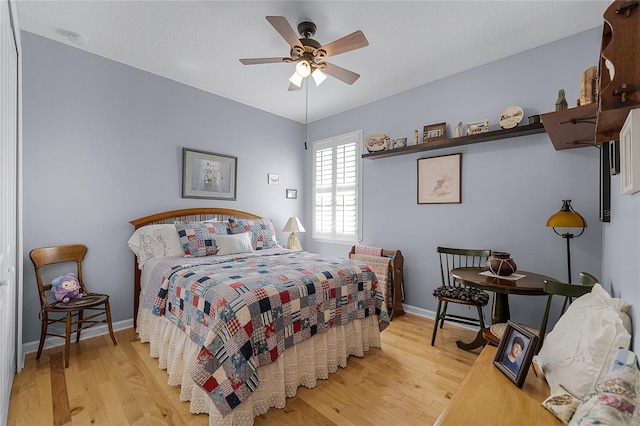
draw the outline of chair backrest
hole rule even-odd
[[[46,266],[61,263],[72,262],[76,262],[76,274],[82,288],[83,293],[89,293],[85,287],[82,275],[82,262],[87,252],[87,247],[82,244],[69,244],[71,245],[54,246],[34,249],[30,252],[29,256],[34,266],[36,275],[36,279],[40,296],[41,305],[44,306],[48,305],[45,292],[51,290],[53,284],[49,283],[45,284],[42,275],[42,269]]]
[[[484,267],[492,250],[482,249],[468,249],[441,247],[437,247],[437,251],[440,263],[442,285],[453,286],[461,286],[450,274],[451,269],[461,267]]]
[[[561,317],[564,313],[567,305],[571,298],[579,297],[590,292],[595,284],[598,280],[590,274],[584,273],[580,273],[581,279],[579,284],[572,284],[545,280],[544,291],[549,295],[540,329],[538,350],[541,348],[546,332],[551,304],[554,295],[564,296],[565,298],[560,315]],[[582,278],[583,274],[585,274],[584,281]]]

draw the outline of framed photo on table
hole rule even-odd
[[[182,198],[220,199],[221,200],[236,200],[237,157],[209,152],[183,148]]]
[[[538,344],[539,337],[535,334],[512,321],[508,321],[507,325],[499,344],[493,364],[501,371],[519,388],[523,387],[536,348]]]

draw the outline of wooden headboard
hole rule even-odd
[[[201,208],[194,208],[175,210],[158,213],[140,218],[130,221],[136,230],[144,225],[173,223],[175,221],[226,220],[230,218],[261,219],[262,217],[254,214],[238,210],[210,207],[203,207]],[[133,315],[134,329],[137,325],[137,318],[139,299],[141,288],[140,286],[141,272],[138,268],[137,261],[134,254],[134,317]]]

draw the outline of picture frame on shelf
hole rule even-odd
[[[483,120],[475,121],[467,123],[466,128],[466,135],[474,135],[489,132],[489,119],[485,119]]]
[[[519,388],[523,387],[533,356],[538,345],[539,337],[534,333],[528,330],[516,323],[508,321],[503,335],[501,339],[494,359],[493,364],[515,384]]]
[[[461,203],[461,153],[448,155],[418,159],[417,164],[417,189],[418,187],[417,200],[417,204],[436,204]]]
[[[429,125],[424,126],[423,131],[423,144],[432,145],[437,144],[438,141],[442,141],[446,139],[446,123],[441,123]]]
[[[286,189],[286,198],[289,199],[297,199],[297,190],[295,189]]]
[[[182,198],[216,199],[219,200],[236,200],[237,157],[192,149],[182,147],[183,151]]]
[[[407,138],[400,138],[396,139],[393,139],[393,141],[392,145],[393,149],[400,148],[407,146]]]

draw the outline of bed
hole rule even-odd
[[[325,379],[340,366],[345,368],[349,355],[362,356],[372,347],[380,347],[380,333],[388,324],[389,318],[376,277],[369,267],[358,261],[284,249],[278,245],[272,221],[251,213],[231,209],[197,208],[163,212],[131,221],[135,229],[128,243],[135,255],[134,298],[134,322],[141,341],[149,343],[150,356],[158,359],[159,367],[167,370],[169,385],[180,385],[180,400],[190,402],[191,413],[208,413],[210,425],[236,425],[253,424],[254,417],[265,413],[272,407],[283,408],[287,397],[294,397],[299,386],[314,388],[318,379]]]

